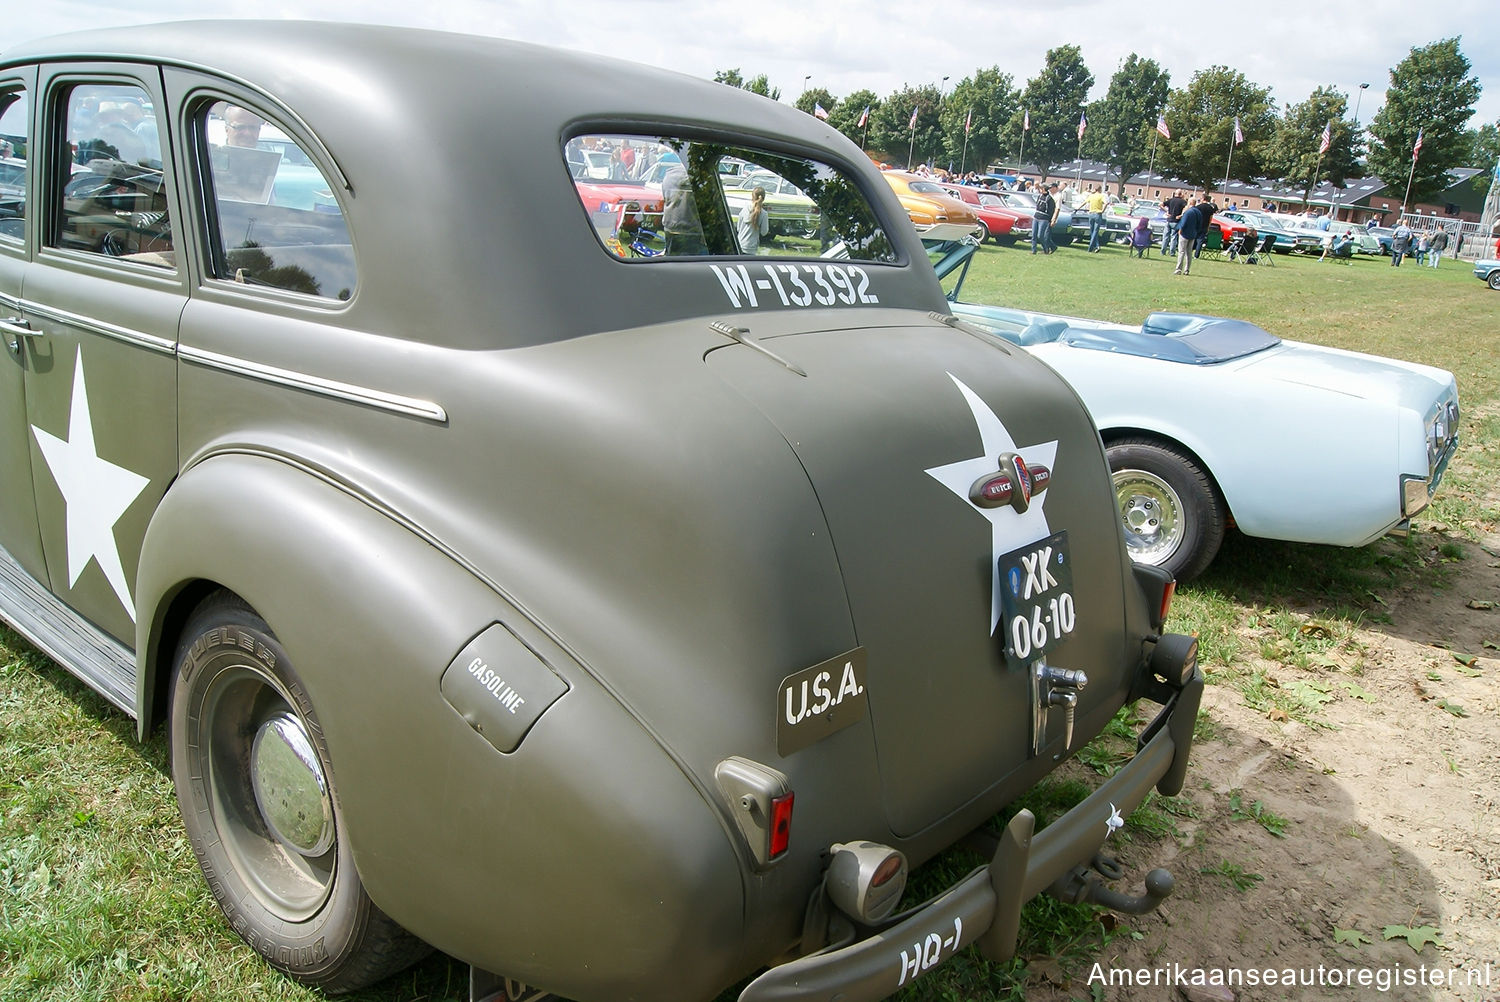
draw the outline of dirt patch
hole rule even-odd
[[[1158,864],[1174,871],[1176,893],[1153,915],[1128,920],[1091,965],[1032,986],[1027,997],[1039,1000],[1091,998],[1282,1000],[1386,999],[1500,1001],[1500,535],[1476,545],[1432,534],[1421,541],[1452,557],[1443,590],[1412,586],[1373,598],[1391,621],[1356,629],[1350,645],[1359,655],[1330,657],[1310,671],[1259,659],[1265,647],[1253,624],[1243,630],[1248,657],[1276,687],[1312,686],[1313,712],[1294,716],[1260,707],[1228,681],[1207,687],[1205,733],[1196,747],[1175,835],[1117,846],[1138,894],[1143,871]],[[1240,984],[1184,990],[1176,982],[1234,977]]]

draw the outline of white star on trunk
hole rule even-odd
[[[1002,614],[998,557],[1025,544],[1045,538],[1051,534],[1043,509],[1048,491],[1035,495],[1027,512],[1019,513],[1009,505],[993,508],[981,508],[969,498],[970,489],[977,479],[997,473],[999,455],[1008,452],[1018,453],[1029,466],[1053,467],[1058,441],[1053,441],[1019,448],[1004,425],[984,401],[960,380],[949,373],[970,407],[981,437],[981,453],[977,457],[924,471],[962,499],[990,522],[992,531],[992,553],[990,561],[992,580],[992,635],[998,625]]]
[[[31,428],[65,502],[69,588],[74,587],[91,558],[95,559],[133,622],[136,614],[112,528],[149,483],[148,479],[99,457],[94,439],[80,347],[76,356],[68,435],[66,442],[33,424]]]

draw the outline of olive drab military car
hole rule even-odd
[[[10,50],[0,62],[0,128],[25,172],[0,205],[0,547],[0,607],[14,627],[151,731],[166,728],[181,817],[228,924],[281,971],[334,992],[376,981],[433,947],[472,965],[474,998],[705,1000],[748,977],[743,999],[882,999],[972,945],[994,958],[1013,953],[1021,903],[1042,891],[1141,912],[1171,891],[1165,870],[1115,891],[1092,866],[1148,791],[1181,788],[1202,686],[1193,639],[1162,632],[1171,579],[1127,558],[1100,439],[1075,395],[1043,364],[956,321],[901,205],[860,150],[815,118],[730,87],[598,58],[467,36],[315,23],[180,23],[71,35]],[[931,901],[904,901],[907,870],[968,835],[1096,735],[1125,703],[1161,704],[1132,761],[1043,831],[1022,811],[994,835],[992,860]],[[739,161],[787,180],[816,204],[816,228],[771,232],[726,199],[719,167]],[[610,171],[611,199],[582,198],[572,151]]]

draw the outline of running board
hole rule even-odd
[[[0,547],[0,616],[32,644],[132,718],[136,717],[136,667],[134,653],[118,641],[88,622],[58,599],[16,562],[8,552]]]

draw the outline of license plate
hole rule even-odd
[[[1066,531],[1060,531],[1045,539],[1008,552],[998,559],[1002,608],[1001,631],[1007,667],[1022,670],[1064,642],[1076,626],[1076,613],[1072,589],[1072,574]]]

